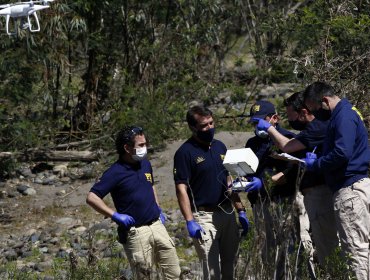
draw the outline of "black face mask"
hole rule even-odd
[[[322,108],[321,108],[317,110],[312,112],[312,113],[315,117],[317,119],[321,121],[326,121],[330,119],[331,117],[331,112],[330,110],[326,110]]]
[[[196,135],[200,140],[204,142],[211,143],[214,137],[215,132],[215,128],[211,128],[205,131],[202,131],[198,130]]]
[[[304,123],[300,121],[297,119],[293,121],[289,121],[290,126],[294,129],[300,131],[304,130],[306,127],[306,123]]]

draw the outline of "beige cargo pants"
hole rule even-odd
[[[234,279],[234,269],[239,246],[240,237],[239,236],[239,228],[236,220],[235,213],[231,213],[233,208],[229,207],[225,209],[230,215],[221,210],[222,209],[211,212],[200,211],[193,214],[195,220],[204,230],[206,234],[202,235],[202,239],[193,239],[195,248],[203,269],[203,280],[217,280],[221,279],[226,280],[230,280]]]
[[[357,280],[370,280],[369,255],[370,233],[370,178],[366,178],[358,181],[352,185],[341,189],[334,193],[334,208],[336,221],[343,252],[350,257],[350,268],[354,273]]]
[[[304,202],[311,226],[312,234],[319,263],[324,266],[325,264],[325,259],[332,254],[339,245],[339,241],[337,233],[333,203],[333,193],[326,184],[308,189],[304,191]]]
[[[167,231],[164,225],[158,220],[151,225],[138,227],[132,227],[128,232],[127,241],[123,245],[127,256],[135,279],[139,280],[146,279],[155,279],[156,272],[155,265],[156,265],[162,278],[160,279],[179,279],[181,271],[179,265],[179,261],[174,244]]]

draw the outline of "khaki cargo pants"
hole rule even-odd
[[[220,280],[218,279],[230,280],[234,279],[234,269],[238,252],[240,238],[239,229],[234,212],[232,212],[232,207],[228,207],[224,209],[228,214],[221,210],[222,209],[211,212],[200,211],[193,214],[195,220],[204,230],[206,234],[202,235],[202,239],[193,239],[194,245],[203,269],[203,279],[206,280]]]
[[[364,178],[354,183],[354,184],[341,189],[333,194],[335,216],[342,248],[342,249],[345,254],[350,256],[350,266],[355,275],[357,280],[370,280],[369,266],[370,222],[370,178]]]
[[[304,191],[304,202],[311,226],[312,234],[319,263],[323,266],[325,265],[325,259],[332,254],[339,245],[339,241],[338,237],[333,204],[333,194],[329,187],[325,185],[321,185],[310,188]]]
[[[155,265],[157,266],[160,275],[162,275],[163,279],[179,279],[181,271],[179,265],[179,261],[174,244],[167,231],[164,225],[159,220],[150,225],[138,227],[133,227],[128,231],[127,240],[123,245],[127,256],[135,279],[139,280],[146,279],[155,279],[156,272]]]

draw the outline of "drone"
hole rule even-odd
[[[24,30],[28,29],[31,32],[36,32],[40,31],[40,27],[39,20],[36,12],[50,7],[48,3],[55,0],[49,0],[33,1],[31,0],[27,2],[19,2],[2,5],[0,5],[0,16],[6,16],[6,31],[8,35],[17,35],[18,31],[18,27]],[[9,22],[12,18],[14,29],[10,31],[10,26]]]

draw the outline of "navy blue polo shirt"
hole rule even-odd
[[[249,138],[245,146],[247,148],[251,148],[254,153],[255,153],[259,160],[259,164],[256,172],[254,176],[256,176],[262,179],[265,177],[265,173],[270,174],[274,174],[278,172],[282,172],[292,167],[289,163],[281,160],[271,158],[270,156],[273,151],[274,143],[270,137],[266,138],[262,138],[257,136],[253,136],[255,137]],[[290,181],[286,184],[278,186],[274,186],[273,193],[274,196],[287,196],[291,195],[295,192],[294,183],[290,183],[291,180],[287,180]],[[275,128],[280,133],[286,137],[290,139],[296,136],[293,132],[288,131],[277,124]],[[258,196],[258,191],[248,192],[248,198],[252,205],[257,202]],[[260,195],[263,197],[267,196],[265,189],[260,191]],[[292,170],[291,174],[297,174]],[[290,174],[283,173],[287,176]],[[289,176],[289,177],[293,178],[295,176]]]
[[[196,206],[216,206],[225,199],[225,192],[227,189],[227,179],[228,173],[223,164],[223,160],[227,150],[225,145],[219,140],[213,140],[210,146],[204,146],[200,144],[192,138],[183,143],[174,155],[174,176],[175,184],[184,184],[188,186],[187,190],[193,210],[194,210],[192,198],[193,198]]]
[[[326,136],[329,121],[322,121],[315,119],[308,123],[307,122],[306,128],[298,134],[295,138],[301,142],[306,148],[300,156],[301,158],[304,157],[306,152],[312,152],[315,148],[315,152],[319,158],[322,153],[322,148],[324,140]],[[316,172],[310,172],[306,170],[306,171],[302,179],[300,188],[301,190],[307,188],[325,184],[325,179],[323,175]]]
[[[135,226],[139,226],[147,224],[154,220],[158,219],[160,212],[154,196],[152,167],[149,161],[146,159],[133,165],[118,161],[114,163],[111,167],[106,170],[98,182],[94,184],[90,191],[94,193],[102,199],[109,193],[111,194],[116,210],[118,213],[130,215],[135,219]]]
[[[368,145],[368,136],[366,128],[358,113],[352,109],[352,106],[347,99],[343,98],[336,106],[332,113],[330,120],[326,137],[323,146],[323,156],[319,158],[314,166],[324,173],[326,181],[333,192],[350,185],[363,178],[368,177],[368,170],[370,159],[370,151]]]

